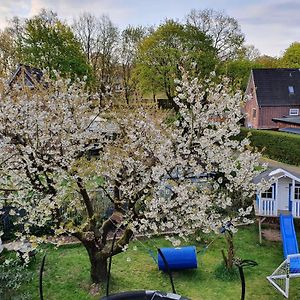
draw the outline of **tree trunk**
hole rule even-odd
[[[125,87],[125,97],[127,106],[129,106],[129,94],[128,87]]]
[[[233,239],[233,235],[231,232],[227,231],[225,234],[225,236],[227,244],[227,258],[226,256],[223,250],[222,249],[222,254],[225,265],[227,269],[232,269],[234,264],[234,248]]]
[[[100,259],[98,258],[90,258],[91,265],[91,269],[90,273],[91,279],[93,283],[99,283],[101,284],[106,282],[107,280],[107,258]]]
[[[227,253],[227,267],[228,269],[232,269],[233,268],[234,252],[233,237],[232,233],[228,233],[227,238],[226,237],[228,246]]]
[[[152,96],[153,94],[153,100],[155,104],[156,102],[156,95],[153,91]]]
[[[91,266],[90,273],[91,279],[93,283],[100,284],[98,283],[103,284],[107,281],[108,269],[107,270],[108,262],[107,264],[108,257],[107,255],[103,255],[100,251],[96,249],[95,245],[90,245],[84,244],[85,247],[88,253]]]

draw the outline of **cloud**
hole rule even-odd
[[[238,19],[243,31],[246,35],[247,42],[255,45],[263,53],[278,56],[293,42],[299,39],[299,34],[298,29],[300,25],[299,15],[300,3],[287,0],[272,0],[267,1],[262,1],[258,3],[253,2],[246,4],[242,7],[233,8],[231,11],[232,15]]]
[[[13,16],[17,16],[21,18],[26,18],[31,17],[37,14],[44,8],[55,11],[59,17],[70,22],[81,13],[86,12],[90,12],[97,16],[104,14],[109,15],[112,20],[116,23],[125,23],[133,17],[133,11],[132,6],[128,5],[122,0],[47,0],[0,0],[0,28],[4,28],[7,24],[7,20],[11,19]]]
[[[130,19],[131,13],[131,9],[125,5],[124,1],[118,0],[111,1],[109,0],[90,0],[86,1],[82,0],[32,0],[30,14],[32,16],[39,13],[42,8],[50,9],[56,12],[59,17],[71,23],[75,17],[84,12],[90,12],[97,16],[104,14],[108,15],[114,22],[127,19]]]
[[[29,16],[32,17],[34,15],[38,14],[42,8],[49,8],[54,5],[54,1],[40,0],[31,0],[31,6]]]
[[[247,9],[247,15],[243,14],[239,17],[240,21],[248,24],[265,25],[270,26],[279,25],[283,26],[292,25],[299,25],[299,16],[298,18],[300,7],[300,3],[288,2],[283,1],[282,3],[260,4],[259,6],[249,7]]]
[[[50,9],[58,13],[58,16],[69,23],[80,14],[84,12],[90,12],[96,16],[104,14],[108,15],[113,22],[122,28],[129,24],[136,25],[153,25],[158,24],[166,18],[173,18],[182,20],[184,17],[192,8],[201,9],[212,7],[217,10],[225,10],[226,13],[236,18],[241,25],[242,31],[246,34],[247,43],[253,44],[256,47],[263,53],[271,55],[278,55],[293,42],[299,39],[298,27],[300,27],[300,23],[298,15],[300,10],[300,1],[284,0],[217,0],[213,1],[209,0],[140,0],[0,0],[0,29],[7,25],[6,20],[16,15],[20,17],[30,17],[38,13],[43,8]]]
[[[27,17],[28,11],[30,7],[30,0],[17,0],[13,1],[9,0],[1,0],[0,3],[0,28],[2,28],[6,26],[8,20],[15,16],[23,17]]]

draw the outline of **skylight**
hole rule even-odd
[[[294,95],[294,87],[292,86],[288,86],[289,95]]]

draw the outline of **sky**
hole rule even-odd
[[[14,16],[25,18],[31,17],[39,12],[41,8],[51,9],[57,13],[60,18],[65,20],[70,24],[80,14],[84,12],[89,12],[97,16],[104,14],[108,15],[113,22],[121,28],[125,28],[128,24],[135,25],[157,25],[162,22],[167,18],[173,18],[179,20],[183,20],[186,15],[193,9],[201,9],[210,8],[222,11],[226,14],[237,19],[246,38],[246,43],[254,45],[263,54],[274,56],[280,56],[284,51],[292,42],[299,41],[300,25],[299,13],[300,9],[300,0],[188,0],[0,0],[0,28],[4,28],[7,24],[7,21]]]

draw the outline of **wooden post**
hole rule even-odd
[[[259,216],[258,220],[259,232],[259,243],[262,244],[262,240],[261,225],[261,219]]]
[[[291,212],[294,218],[295,213],[294,202],[295,204],[294,200],[295,186],[295,181],[296,180],[292,179],[292,185],[290,193],[290,198],[292,205],[292,210]]]
[[[264,221],[266,218],[264,217],[260,218],[262,217],[258,217],[259,234],[259,243],[262,244],[262,233],[261,226]]]
[[[274,213],[274,215],[276,211],[276,216],[278,216],[278,203],[279,199],[278,194],[278,180],[277,178],[275,185],[275,193],[274,197],[275,195],[274,199],[275,197],[274,202],[275,200],[274,207],[275,205],[274,210],[275,210]]]
[[[258,198],[259,202],[258,200],[258,209],[260,215],[262,212],[262,210],[261,205],[262,207],[261,202],[261,193],[260,191]]]

